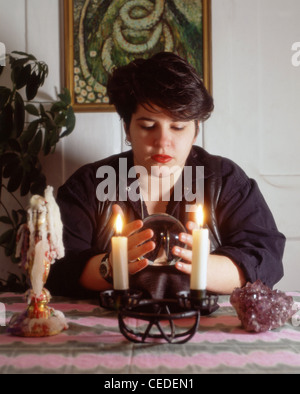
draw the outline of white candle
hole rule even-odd
[[[122,231],[122,219],[120,215],[118,215],[116,221],[116,231],[117,235],[112,238],[112,256],[113,278],[113,286],[115,290],[129,290],[128,260],[128,254],[127,237],[120,235]]]
[[[209,253],[209,234],[208,229],[202,228],[203,224],[203,209],[200,204],[197,211],[197,223],[199,228],[193,230],[192,234],[193,238],[192,255],[192,270],[190,280],[190,286],[191,290],[205,290],[207,285],[207,264]]]

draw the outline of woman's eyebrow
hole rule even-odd
[[[155,118],[151,118],[142,116],[136,119],[138,121],[142,120],[145,121],[150,121],[155,122],[156,120]],[[177,123],[181,122],[183,123],[187,123],[187,121],[176,119],[171,119],[172,122]]]
[[[138,120],[142,120],[151,121],[155,121],[155,119],[146,117],[140,117],[136,119]]]

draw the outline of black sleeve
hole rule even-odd
[[[261,193],[256,182],[248,178],[242,170],[229,160],[225,160],[223,164],[223,184],[217,209],[218,224],[222,240],[222,246],[216,249],[213,253],[226,256],[233,260],[243,271],[247,281],[253,282],[259,279],[264,283],[271,288],[283,277],[283,267],[282,260],[285,243],[285,237],[278,230],[272,214]]]
[[[65,257],[55,262],[51,267],[49,276],[46,285],[51,294],[55,295],[77,297],[87,297],[94,296],[95,293],[87,290],[80,286],[79,279],[84,268],[88,260],[100,252],[93,245],[96,227],[96,219],[97,205],[95,189],[95,181],[96,177],[92,165],[83,167],[79,170],[58,190],[57,201],[60,208],[61,216],[64,227],[63,235],[63,239],[65,250]]]

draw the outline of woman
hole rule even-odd
[[[229,294],[236,287],[241,287],[248,281],[261,280],[271,288],[283,275],[282,258],[285,241],[284,236],[278,232],[273,217],[260,192],[255,181],[249,179],[241,169],[230,160],[208,154],[201,148],[194,146],[200,123],[208,119],[213,109],[213,101],[196,72],[185,60],[172,53],[160,53],[147,60],[139,59],[115,70],[108,84],[108,95],[124,123],[127,141],[131,144],[132,150],[82,167],[59,189],[57,202],[60,206],[64,225],[65,258],[55,263],[51,271],[48,283],[49,289],[53,294],[81,296],[111,288],[110,241],[113,231],[113,222],[117,213],[124,216],[126,224],[122,233],[128,237],[128,250],[130,281],[131,287],[143,290],[146,296],[160,298],[173,296],[177,291],[189,288],[189,275],[191,271],[192,239],[191,232],[195,225],[188,212],[187,205],[191,204],[183,194],[182,202],[174,199],[174,188],[184,176],[184,168],[189,167],[193,169],[192,178],[193,186],[197,180],[196,168],[204,166],[204,200],[207,226],[210,231],[211,251],[208,262],[207,289],[213,292]],[[152,229],[143,230],[143,219],[153,213],[168,213],[181,221],[188,231],[180,233],[180,241],[187,247],[174,247],[172,253],[181,259],[175,266],[150,266],[147,257],[155,248]],[[116,173],[115,184],[111,198],[103,198],[104,194],[99,193],[100,182],[105,182],[104,170],[109,167]],[[135,178],[119,176],[125,162],[128,169],[136,168]],[[131,187],[138,180],[137,198],[132,198]]]

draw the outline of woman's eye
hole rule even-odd
[[[178,126],[172,126],[172,129],[178,131],[180,131],[184,129],[184,126],[180,126],[182,125]]]
[[[147,130],[150,131],[155,129],[157,125],[155,124],[157,123],[142,123],[144,124],[140,124],[140,126],[143,130]],[[169,126],[171,130],[177,131],[181,131],[185,129],[185,125],[180,124],[178,125],[174,124],[176,125],[171,125]]]
[[[145,130],[150,130],[154,129],[155,125],[156,124],[145,124],[141,125],[141,128]]]

